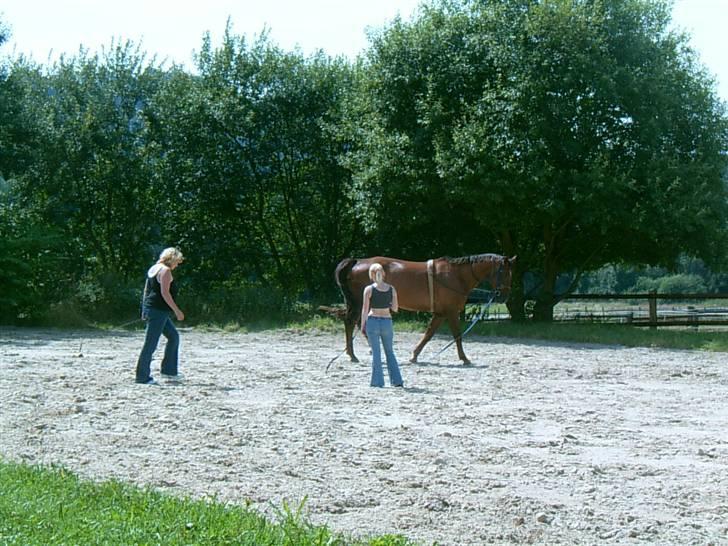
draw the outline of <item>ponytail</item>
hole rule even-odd
[[[378,263],[373,263],[369,269],[369,278],[373,281],[379,283],[383,282],[384,276],[384,271],[382,265]]]

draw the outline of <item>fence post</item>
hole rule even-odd
[[[649,318],[650,328],[653,329],[657,326],[657,304],[656,291],[649,291],[650,296],[648,300],[649,302]]]

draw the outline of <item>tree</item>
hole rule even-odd
[[[479,65],[465,46],[463,39],[468,21],[456,13],[423,5],[419,19],[408,25],[398,18],[372,38],[372,44],[357,81],[357,91],[348,104],[348,128],[352,147],[344,161],[353,173],[355,198],[360,219],[366,230],[371,252],[400,255],[413,259],[424,259],[443,254],[453,255],[484,252],[494,247],[495,235],[477,224],[477,210],[490,208],[490,200],[462,199],[448,179],[444,177],[439,164],[439,150],[442,142],[447,141],[461,114],[463,102],[476,100],[492,74],[489,67]]]
[[[263,36],[250,45],[227,29],[221,46],[215,50],[207,37],[198,58],[199,77],[175,72],[155,101],[156,138],[164,156],[160,161],[167,195],[178,201],[167,204],[177,222],[177,229],[205,265],[197,273],[208,281],[242,284],[250,282],[279,287],[290,296],[304,291],[315,296],[331,290],[334,264],[350,243],[352,228],[347,219],[349,173],[336,162],[343,146],[335,132],[350,77],[348,64],[319,54],[306,58],[299,54],[282,52]]]
[[[0,19],[0,46],[4,44],[7,40],[10,34],[10,31],[6,24]]]
[[[156,212],[155,204],[149,199],[151,176],[147,161],[144,111],[159,82],[160,74],[158,68],[145,63],[144,55],[128,41],[110,48],[99,55],[89,56],[84,52],[70,59],[62,59],[45,73],[39,70],[30,71],[17,65],[18,74],[23,74],[23,117],[33,134],[27,166],[17,170],[18,188],[25,206],[65,235],[75,246],[71,260],[76,264],[76,275],[95,275],[112,274],[123,280],[128,280],[139,271],[140,258],[154,237],[149,229]]]
[[[728,131],[723,105],[717,100],[713,83],[700,68],[684,37],[668,31],[669,3],[649,0],[550,0],[462,1],[432,2],[411,25],[397,21],[375,39],[370,54],[370,81],[387,82],[367,105],[371,114],[356,176],[368,180],[366,213],[375,213],[392,193],[431,195],[468,218],[447,218],[458,234],[469,221],[498,243],[503,253],[519,256],[510,308],[513,318],[523,318],[525,300],[535,295],[523,293],[523,275],[528,271],[539,275],[534,316],[548,320],[560,295],[554,292],[559,273],[589,271],[609,262],[672,263],[681,251],[715,261],[720,257],[727,222],[725,175]],[[442,225],[440,209],[423,207],[419,224]],[[387,172],[388,159],[398,154],[409,159],[398,172]]]
[[[18,72],[4,64],[0,66],[0,324],[12,323],[25,321],[45,311],[58,295],[59,284],[51,281],[54,271],[58,266],[57,256],[61,241],[55,232],[20,205],[15,192],[15,177],[27,167],[32,134],[22,114],[24,101],[21,82]],[[0,20],[0,46],[6,41],[10,31]],[[31,66],[23,64],[22,71],[33,71]]]

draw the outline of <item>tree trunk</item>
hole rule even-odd
[[[526,322],[524,290],[523,292],[523,277],[525,260],[523,256],[519,261],[517,260],[512,273],[512,280],[510,296],[506,303],[512,321],[517,322]],[[507,229],[500,233],[501,246],[507,256],[512,256],[517,254],[511,233]]]
[[[534,306],[534,311],[533,318],[535,322],[549,322],[553,321],[553,308],[556,302],[553,298],[548,299],[539,297]]]
[[[512,321],[517,322],[526,322],[525,308],[524,310],[525,301],[522,286],[520,283],[517,287],[514,282],[509,298],[506,303],[506,305],[510,314]]]
[[[534,312],[533,319],[537,322],[549,322],[553,321],[553,309],[558,300],[555,295],[555,286],[558,273],[557,268],[555,263],[547,257],[545,267],[543,283],[534,306]]]

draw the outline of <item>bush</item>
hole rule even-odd
[[[678,274],[665,277],[659,279],[659,286],[658,291],[661,293],[702,293],[708,291],[704,281],[699,275],[691,274]]]
[[[231,323],[244,324],[278,323],[291,321],[310,316],[313,308],[311,304],[301,303],[281,290],[274,287],[251,284],[236,286],[226,283],[220,283],[201,293],[190,293],[186,291],[180,293],[180,305],[194,322],[209,322],[221,324]]]
[[[637,293],[649,292],[654,291],[659,291],[660,285],[660,278],[645,277],[643,276],[638,278],[632,290],[630,291]]]

